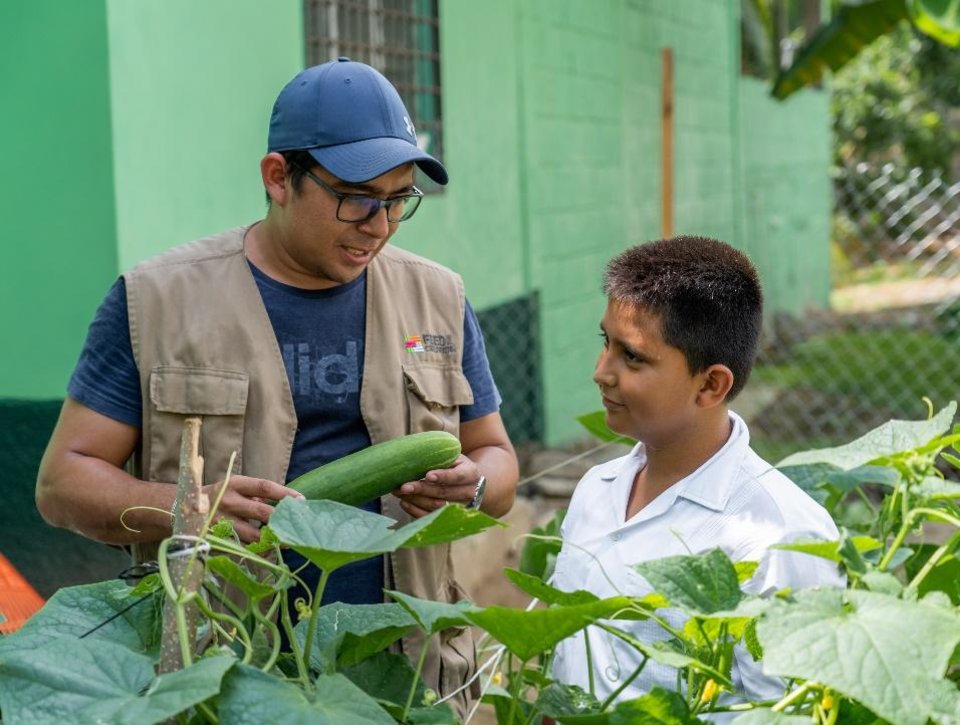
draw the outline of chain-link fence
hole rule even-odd
[[[829,310],[807,312],[801,316],[775,315],[768,325],[743,407],[750,421],[756,445],[771,461],[794,450],[846,442],[892,417],[918,419],[927,414],[926,396],[937,409],[960,397],[960,182],[952,182],[935,172],[860,164],[834,171],[835,205],[832,240],[833,283]]]
[[[543,436],[543,420],[540,373],[538,295],[532,294],[476,312],[483,331],[491,370],[503,400],[501,411],[507,431],[515,445],[541,441]]]

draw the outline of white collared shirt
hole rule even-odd
[[[641,597],[653,591],[650,586],[632,566],[640,562],[676,555],[701,554],[718,547],[732,560],[761,562],[753,577],[741,587],[746,593],[764,595],[786,587],[844,586],[844,579],[833,562],[806,554],[768,549],[771,545],[799,539],[838,540],[838,530],[826,510],[749,448],[749,433],[743,420],[731,411],[732,433],[723,447],[697,470],[667,489],[628,520],[624,519],[635,474],[646,464],[645,448],[641,442],[628,455],[591,468],[577,485],[561,528],[564,544],[557,560],[553,583],[563,591],[587,590],[603,598],[624,594]],[[601,701],[618,687],[640,664],[640,655],[626,643],[596,627],[589,627],[557,645],[552,671],[556,680],[589,689],[584,635],[589,632],[596,695]],[[738,689],[754,700],[781,698],[784,687],[780,679],[763,675],[760,666],[740,644],[735,650],[733,680]],[[618,696],[618,700],[634,699],[657,685],[674,692],[677,688],[677,670],[649,661],[638,678]],[[617,621],[611,624],[647,642],[670,638],[657,623]],[[660,610],[673,625],[682,625],[685,618],[674,610]]]

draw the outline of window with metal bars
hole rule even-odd
[[[417,132],[417,142],[421,149],[443,162],[438,0],[305,0],[305,27],[308,65],[314,65],[343,56],[369,64],[384,74],[397,89],[413,119]],[[416,183],[426,192],[437,192],[443,188],[421,174]]]

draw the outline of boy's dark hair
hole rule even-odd
[[[604,275],[603,290],[609,298],[660,316],[664,341],[683,352],[691,373],[696,374],[715,364],[724,364],[733,372],[734,381],[726,400],[732,400],[742,389],[748,379],[756,352],[762,323],[762,292],[757,271],[745,254],[718,240],[695,236],[679,236],[635,246],[609,261]]]

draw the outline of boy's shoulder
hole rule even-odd
[[[760,456],[752,448],[748,448],[741,461],[741,483],[739,495],[732,505],[742,513],[749,512],[757,518],[783,528],[783,533],[805,532],[831,537],[836,535],[837,529],[828,511],[785,474]]]

